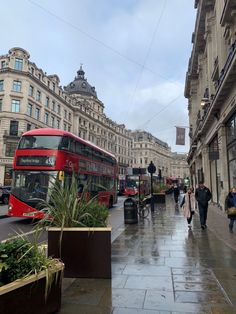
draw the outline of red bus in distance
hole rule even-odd
[[[14,217],[23,217],[41,219],[44,214],[39,210],[39,206],[42,199],[48,201],[50,198],[50,191],[57,179],[64,184],[70,184],[73,171],[75,172],[78,182],[78,194],[85,186],[90,198],[97,195],[98,201],[110,208],[117,202],[117,191],[118,169],[117,161],[115,156],[91,143],[63,130],[48,128],[30,130],[23,134],[20,140],[14,157],[12,189],[9,201],[8,215]]]

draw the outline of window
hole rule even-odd
[[[35,111],[35,119],[40,120],[40,108],[36,108]]]
[[[38,77],[40,81],[41,79],[41,74],[39,72]]]
[[[3,91],[4,87],[4,80],[0,80],[0,91]]]
[[[49,107],[49,97],[46,97],[45,104],[46,107]]]
[[[34,88],[31,84],[29,87],[29,91],[28,95],[32,97],[34,96]]]
[[[8,157],[14,157],[14,154],[18,144],[17,142],[7,142],[6,145],[6,150],[5,155]]]
[[[1,62],[1,66],[2,70],[4,68],[6,68],[6,61],[4,60],[2,61]]]
[[[35,68],[31,67],[30,71],[33,76],[34,74],[34,69]]]
[[[32,116],[33,106],[32,104],[28,103],[27,110],[27,115]]]
[[[2,111],[2,99],[0,99],[0,111]]]
[[[60,114],[60,105],[58,105],[57,108],[57,113]]]
[[[71,113],[69,113],[69,115],[68,120],[71,121]]]
[[[45,113],[44,118],[44,123],[47,124],[48,124],[49,118],[49,114],[47,113]]]
[[[31,130],[31,124],[27,123],[27,131]]]
[[[36,100],[40,102],[41,100],[41,92],[37,90],[36,99]]]
[[[64,118],[67,119],[67,110],[64,110]]]
[[[21,81],[14,80],[13,83],[13,91],[17,92],[21,92]]]
[[[52,101],[52,110],[55,111],[55,101]]]
[[[71,129],[71,126],[68,126],[68,130],[70,133]]]
[[[17,121],[10,121],[10,135],[14,136],[18,136],[18,126],[19,122]]]
[[[12,100],[12,112],[20,112],[20,100]]]
[[[66,132],[66,123],[65,124],[64,122],[63,127]]]
[[[20,72],[23,68],[23,60],[19,58],[16,58],[15,61],[15,65],[14,69],[16,70],[20,70]]]
[[[55,93],[55,83],[53,83],[53,90]]]
[[[55,123],[55,117],[53,115],[51,118],[51,125],[54,129]]]
[[[60,120],[57,119],[57,128],[60,129]]]

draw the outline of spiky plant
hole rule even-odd
[[[41,210],[45,213],[45,215],[40,224],[45,225],[45,222],[53,226],[63,229],[67,227],[105,227],[107,224],[108,212],[107,208],[103,205],[99,204],[96,198],[88,199],[88,194],[85,187],[84,191],[78,196],[78,189],[76,177],[73,173],[71,183],[70,185],[63,185],[58,182],[56,182],[50,192],[50,196],[49,201],[42,201],[40,205]]]

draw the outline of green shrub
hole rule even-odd
[[[0,243],[0,286],[4,285],[11,282],[25,277],[30,275],[39,273],[39,272],[48,268],[53,261],[51,258],[47,258],[44,253],[39,250],[38,246],[31,243],[26,239],[22,237],[7,240],[6,242]]]

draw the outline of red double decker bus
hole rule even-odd
[[[109,209],[117,200],[117,190],[118,168],[117,161],[115,156],[96,146],[68,132],[56,129],[46,128],[30,130],[23,134],[20,140],[14,157],[12,190],[10,196],[8,214],[9,216],[34,218],[39,219],[43,217],[43,213],[38,209],[42,200],[50,201],[50,191],[57,180],[66,185],[71,183],[72,173],[75,173],[78,181],[78,194],[85,187],[89,197],[97,196],[100,203],[105,204]]]

